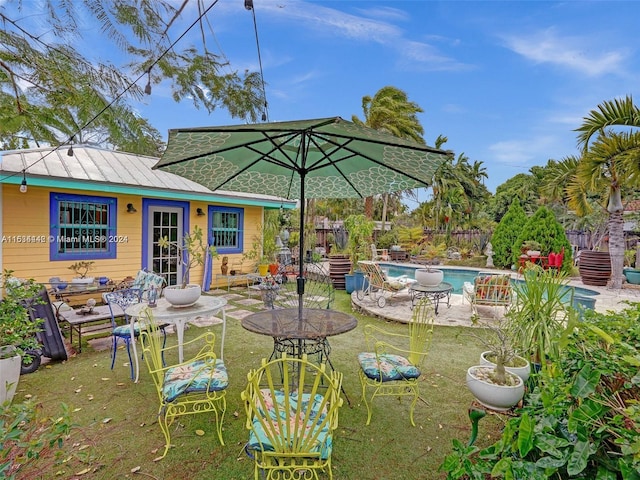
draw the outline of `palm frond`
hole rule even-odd
[[[634,105],[632,96],[628,96],[623,99],[617,99],[610,101],[605,101],[592,111],[584,118],[581,126],[575,131],[580,132],[578,136],[578,145],[585,150],[588,148],[591,137],[600,131],[603,131],[606,127],[616,125],[623,126],[640,127],[640,110]]]

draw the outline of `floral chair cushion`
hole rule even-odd
[[[361,367],[366,376],[374,380],[379,380],[383,382],[390,381],[411,379],[419,377],[421,373],[419,369],[408,361],[405,357],[392,354],[381,354],[377,356],[372,352],[363,352],[358,355],[358,360]]]
[[[208,360],[199,360],[169,368],[165,373],[163,385],[163,395],[166,402],[171,402],[181,395],[194,392],[207,392],[220,391],[226,389],[228,385],[228,377],[225,365],[222,360],[216,359],[214,364],[209,358]]]
[[[311,401],[310,394],[302,394],[302,406],[298,410],[298,392],[291,393],[289,398],[290,406],[289,412],[284,411],[285,395],[283,391],[275,391],[275,400],[270,389],[262,389],[261,393],[264,403],[258,402],[257,409],[260,415],[269,418],[269,428],[265,429],[264,425],[258,417],[252,419],[253,428],[250,433],[247,449],[252,450],[275,451],[270,435],[282,433],[279,427],[288,422],[290,435],[295,431],[295,425],[301,426],[300,422],[305,420],[304,417]],[[311,405],[304,430],[306,436],[315,434],[318,428],[322,428],[311,451],[319,454],[324,461],[330,457],[332,448],[332,436],[329,422],[322,425],[327,413],[326,406],[321,410],[324,396],[316,394]],[[278,423],[278,415],[280,419],[280,426]]]
[[[116,326],[112,332],[114,336],[123,337],[130,337],[130,324],[125,324],[127,325]],[[140,325],[137,321],[134,324],[134,335],[137,337],[140,333]]]

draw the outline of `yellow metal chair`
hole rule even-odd
[[[318,365],[308,361],[305,354],[300,358],[290,357],[284,354],[279,358],[269,361],[263,358],[261,367],[248,373],[248,385],[241,395],[247,415],[246,426],[250,431],[249,440],[245,447],[247,454],[254,459],[254,478],[298,480],[318,479],[319,472],[325,472],[332,479],[331,457],[333,446],[333,431],[338,427],[338,411],[343,402],[340,396],[342,374],[332,370],[327,372],[325,363]]]
[[[387,299],[385,292],[389,293],[390,299],[398,293],[408,288],[414,280],[410,279],[405,275],[398,277],[388,277],[381,268],[378,263],[370,261],[358,261],[358,265],[366,278],[365,287],[356,291],[357,299],[362,301],[367,296],[381,308],[386,305]]]
[[[419,386],[420,378],[433,333],[434,319],[435,318],[431,301],[427,298],[422,298],[414,308],[412,318],[408,325],[408,333],[404,334],[391,332],[372,324],[366,325],[364,331],[367,347],[371,351],[359,353],[358,358],[360,366],[359,374],[362,386],[362,398],[366,406],[368,414],[366,425],[370,423],[372,412],[372,405],[374,398],[381,396],[412,397],[410,408],[410,423],[415,426],[413,415],[415,406],[419,397]],[[367,389],[372,389],[373,393],[367,399]]]
[[[228,385],[227,371],[222,360],[218,359],[214,351],[215,335],[211,332],[207,332],[183,344],[187,352],[190,344],[202,345],[194,357],[174,365],[163,366],[162,356],[169,358],[169,353],[178,350],[178,344],[163,348],[161,344],[159,327],[153,318],[152,310],[148,309],[141,332],[141,340],[145,362],[156,386],[159,399],[158,422],[165,438],[165,448],[162,457],[166,455],[170,446],[170,432],[169,427],[176,417],[194,414],[212,413],[215,417],[216,429],[220,443],[224,445],[222,434],[222,423],[226,408],[226,389]]]

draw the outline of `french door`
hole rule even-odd
[[[182,275],[182,267],[178,245],[182,245],[183,235],[183,208],[163,206],[149,206],[149,212],[148,233],[147,237],[151,243],[148,253],[147,265],[151,266],[154,272],[164,277],[168,285],[175,285],[181,283]],[[168,248],[161,248],[158,242],[162,237],[167,237],[171,244]]]

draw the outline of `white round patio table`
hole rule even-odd
[[[223,325],[220,352],[220,359],[223,360],[223,354],[226,331],[226,323],[225,308],[227,301],[225,298],[206,295],[202,295],[194,305],[187,307],[174,307],[164,298],[160,298],[157,302],[157,306],[150,309],[155,320],[159,323],[169,323],[175,325],[176,329],[178,344],[179,362],[183,362],[183,350],[184,330],[187,322],[198,317],[210,316],[222,311],[222,317]],[[134,338],[134,325],[136,320],[149,307],[147,301],[129,306],[125,311],[126,315],[130,318],[131,338]],[[137,383],[139,379],[139,365],[136,348],[136,342],[133,340],[133,356],[135,360],[135,382]]]

